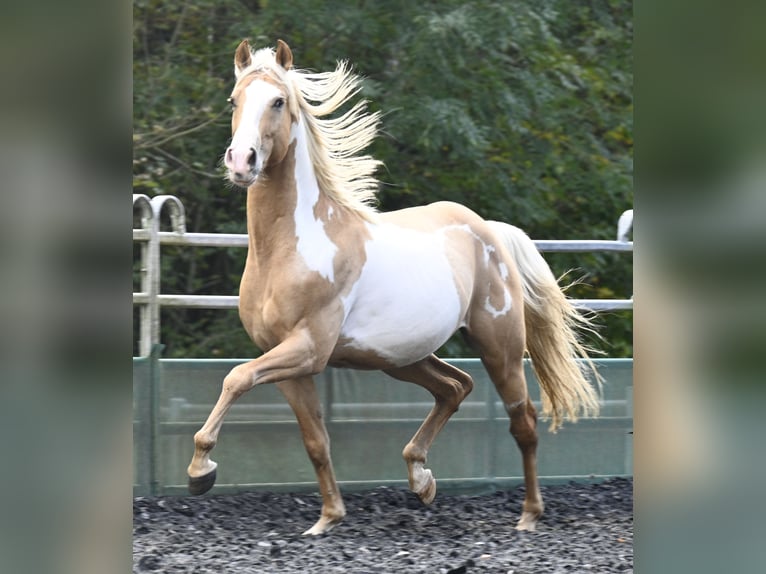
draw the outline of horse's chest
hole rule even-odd
[[[286,314],[279,311],[280,298],[288,297],[297,291],[292,286],[281,281],[273,273],[269,273],[259,265],[247,263],[240,285],[239,300],[239,313],[241,321],[247,333],[260,348],[266,349],[274,346],[289,328],[290,319]]]
[[[321,277],[305,268],[301,261],[294,258],[283,257],[277,265],[264,266],[255,262],[248,262],[241,280],[239,298],[239,314],[243,325],[248,334],[261,349],[271,348],[290,335],[301,322],[305,320],[327,295],[328,285]]]

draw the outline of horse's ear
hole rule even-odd
[[[279,38],[277,41],[276,60],[278,64],[282,66],[286,70],[292,69],[293,64],[293,56],[291,50],[287,44]]]
[[[235,67],[235,76],[238,77],[243,70],[251,64],[251,52],[249,43],[247,39],[244,39],[239,45],[236,50],[234,59]]]

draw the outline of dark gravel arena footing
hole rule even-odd
[[[188,573],[270,573],[279,574],[328,573],[434,573],[450,574],[487,572],[508,574],[633,572],[633,479],[615,478],[592,484],[574,483],[541,487],[546,509],[536,532],[518,532],[513,528],[520,515],[524,487],[482,495],[449,495],[440,493],[428,508],[406,489],[381,487],[364,493],[344,493],[348,516],[328,534],[317,537],[300,536],[319,516],[320,500],[317,494],[251,493],[197,497],[138,497],[134,499],[133,572]]]

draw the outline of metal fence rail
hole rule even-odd
[[[154,345],[160,344],[160,307],[173,307],[217,309],[236,309],[238,304],[238,296],[171,294],[160,294],[160,245],[199,247],[248,247],[248,236],[244,234],[202,233],[187,233],[185,227],[185,211],[180,199],[171,195],[159,195],[152,198],[142,194],[133,194],[133,211],[140,210],[142,227],[133,229],[133,241],[141,243],[141,291],[133,293],[133,304],[140,306],[140,329],[139,356],[149,356]],[[626,240],[627,231],[632,223],[632,209],[621,214],[616,241],[594,240],[534,240],[535,245],[543,252],[633,252],[633,242]],[[576,306],[596,311],[633,310],[633,299],[577,299],[572,301]],[[172,231],[160,231],[160,218],[163,208],[170,211]]]

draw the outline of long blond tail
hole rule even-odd
[[[575,422],[580,414],[587,417],[599,414],[599,400],[597,391],[585,375],[590,375],[600,391],[602,380],[589,356],[592,350],[579,340],[578,331],[584,330],[594,332],[594,327],[590,319],[579,312],[566,297],[548,265],[530,238],[519,228],[500,222],[489,222],[495,231],[504,241],[517,266],[522,280],[527,348],[541,389],[542,415],[551,417],[550,430],[555,432],[566,417]]]

